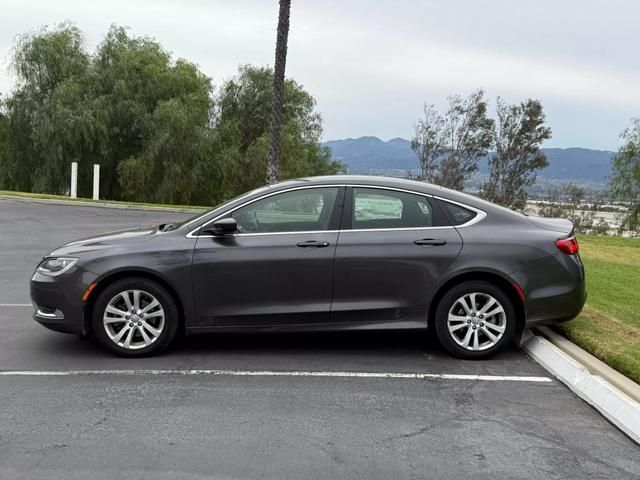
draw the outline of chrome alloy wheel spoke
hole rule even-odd
[[[488,294],[480,292],[472,292],[464,295],[454,301],[447,318],[447,326],[449,334],[456,344],[470,351],[481,351],[491,348],[499,342],[505,333],[507,320],[505,310],[497,299]]]
[[[148,292],[141,290],[126,290],[115,295],[108,303],[103,313],[103,324],[105,331],[110,339],[119,346],[128,349],[138,349],[146,347],[153,343],[162,334],[165,323],[165,313],[160,301]]]

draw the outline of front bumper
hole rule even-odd
[[[59,277],[51,278],[35,274],[30,283],[30,294],[34,309],[33,319],[47,328],[59,332],[77,334],[84,333],[83,323],[84,311],[84,305],[82,301],[82,289],[73,284],[73,279]]]

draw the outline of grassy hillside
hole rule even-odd
[[[640,383],[640,239],[632,239],[581,235],[579,239],[581,256],[586,268],[588,299],[582,314],[577,318],[559,327],[570,339],[625,375]]]

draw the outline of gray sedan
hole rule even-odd
[[[430,329],[448,352],[461,358],[483,359],[501,350],[526,327],[565,321],[578,315],[586,299],[585,276],[571,222],[523,215],[467,195],[424,183],[391,178],[334,176],[293,180],[254,190],[185,222],[110,233],[64,245],[48,254],[36,268],[30,285],[36,321],[53,330],[86,336],[91,334],[106,348],[122,357],[158,354],[180,334],[232,331],[298,331]]]

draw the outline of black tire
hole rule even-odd
[[[100,293],[95,302],[92,313],[92,328],[94,336],[103,347],[119,356],[126,357],[139,357],[157,355],[169,346],[177,335],[179,324],[179,315],[176,303],[171,294],[160,284],[144,277],[131,277],[118,280],[108,286]],[[103,321],[104,312],[110,301],[119,294],[128,290],[136,290],[148,293],[157,299],[164,314],[164,323],[160,334],[148,345],[133,349],[122,346],[114,342],[109,335]],[[140,333],[133,333],[137,336],[141,339]],[[119,323],[116,328],[120,328]]]
[[[456,357],[466,359],[485,359],[497,353],[510,343],[517,329],[518,321],[513,303],[507,294],[500,288],[488,282],[482,281],[468,281],[452,287],[440,300],[437,307],[435,317],[435,329],[440,344],[451,354]],[[504,311],[504,317],[500,317],[505,323],[504,332],[497,342],[481,350],[471,350],[464,347],[454,340],[454,336],[463,341],[462,337],[472,328],[471,335],[476,334],[487,343],[492,341],[484,332],[488,330],[484,323],[482,328],[478,325],[471,323],[460,328],[460,333],[450,333],[448,326],[448,317],[450,311],[458,299],[472,293],[478,293],[491,296],[501,305]],[[474,314],[472,319],[470,314],[469,320],[456,325],[460,325],[469,321],[480,322],[479,317]],[[495,330],[491,329],[489,332],[497,335]],[[488,299],[482,295],[478,299]]]

